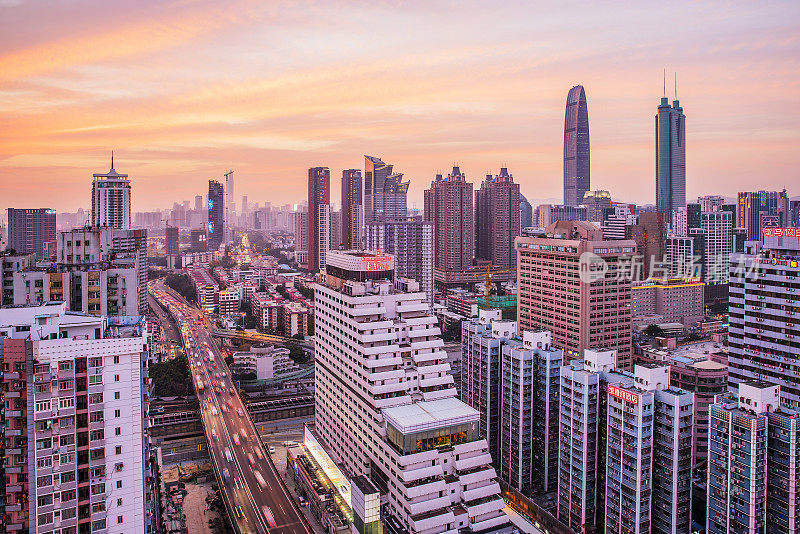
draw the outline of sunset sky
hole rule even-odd
[[[672,72],[678,71],[678,95],[687,116],[687,198],[712,192],[732,196],[739,190],[788,188],[790,196],[800,195],[800,2],[711,2],[702,4],[667,2],[319,2],[176,1],[44,2],[0,0],[0,207],[52,207],[64,212],[88,207],[92,172],[106,172],[113,148],[117,170],[132,177],[134,212],[166,207],[207,191],[207,180],[234,168],[237,198],[248,194],[250,202],[295,203],[306,197],[306,168],[319,165],[330,166],[336,201],[342,168],[363,168],[363,154],[378,155],[412,181],[409,204],[422,207],[422,193],[435,173],[458,163],[473,183],[505,164],[529,199],[561,199],[564,104],[569,87],[582,83],[588,95],[593,189],[609,189],[616,200],[654,203],[654,119],[666,67],[668,96],[673,94]]]

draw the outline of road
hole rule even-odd
[[[263,445],[244,405],[237,394],[229,371],[211,336],[209,328],[202,311],[191,306],[160,282],[155,282],[150,289],[152,294],[169,312],[179,325],[184,342],[185,351],[190,362],[190,370],[200,406],[200,414],[221,489],[232,509],[231,521],[240,534],[294,534],[311,532],[292,497],[288,494],[270,457]]]

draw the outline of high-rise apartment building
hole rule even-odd
[[[668,97],[663,97],[655,117],[656,159],[656,205],[657,211],[665,214],[668,224],[671,224],[673,210],[686,206],[686,147],[685,116],[677,98],[670,106]]]
[[[610,533],[666,533],[689,532],[691,521],[691,465],[693,410],[693,394],[670,386],[669,366],[652,364],[636,365],[633,373],[615,371],[615,352],[587,350],[583,359],[562,367],[560,394],[560,445],[558,497],[558,518],[575,531],[586,531],[587,527]]]
[[[763,246],[757,241],[748,241],[745,246],[745,254],[732,254],[730,266],[729,301],[729,345],[730,383],[735,384],[754,379],[764,379],[781,386],[781,393],[786,403],[794,409],[800,408],[800,336],[797,325],[800,312],[800,237],[783,237],[765,236]]]
[[[360,248],[363,244],[363,188],[361,171],[357,169],[347,169],[342,171],[341,198],[341,226],[342,244],[344,249]]]
[[[508,173],[507,168],[503,167],[497,176],[487,175],[479,190],[475,192],[475,238],[476,248],[475,255],[476,259],[486,261],[498,267],[516,267],[516,255],[514,247],[514,240],[520,233],[520,191],[519,184],[513,182],[513,177]]]
[[[695,327],[705,317],[704,294],[705,284],[697,278],[689,279],[682,277],[678,278],[650,278],[646,280],[634,283],[632,287],[632,311],[634,323],[640,316],[656,315],[662,318],[657,322],[670,323],[681,323],[687,327]]]
[[[31,449],[35,444],[29,439],[28,406],[28,365],[32,358],[33,341],[26,339],[11,339],[0,337],[0,362],[2,369],[0,380],[3,389],[4,403],[0,408],[2,415],[1,423],[3,436],[2,446],[3,450],[3,477],[1,493],[3,498],[0,507],[2,513],[3,525],[0,529],[6,532],[29,532],[37,530],[30,525],[30,510],[29,485],[31,478],[29,456],[29,442]]]
[[[14,274],[35,265],[35,256],[32,254],[24,254],[4,252],[0,254],[0,307],[13,305],[14,301]]]
[[[380,250],[394,257],[396,276],[413,279],[420,283],[420,289],[425,292],[427,301],[432,308],[434,301],[434,229],[432,223],[418,217],[404,219],[370,223],[365,226],[365,242],[368,250]]]
[[[783,191],[768,191],[738,192],[738,199],[735,224],[737,228],[746,228],[747,240],[756,240],[761,238],[763,227],[781,227],[790,226],[791,217],[787,192]]]
[[[342,211],[330,211],[329,220],[329,227],[330,231],[329,242],[329,247],[333,249],[346,249],[343,245],[342,226]]]
[[[590,150],[588,110],[584,87],[579,85],[572,88],[567,95],[564,134],[564,185],[564,206],[576,206],[581,204],[585,194],[590,188]]]
[[[642,271],[639,277],[643,279],[653,276],[664,276],[665,274],[662,263],[665,255],[665,245],[668,227],[666,214],[659,212],[640,212],[637,224],[626,227],[626,237],[635,241],[638,255],[642,256]]]
[[[502,510],[504,505],[486,441],[478,436],[479,413],[456,398],[456,390],[436,324],[416,281],[395,278],[392,256],[355,251],[330,251],[327,256],[325,282],[317,285],[315,296],[316,378],[316,431],[322,443],[338,457],[351,476],[367,475],[386,497],[384,523],[393,522],[412,532],[425,534],[451,531],[492,532],[511,526]]]
[[[719,397],[717,403],[711,406],[708,464],[707,516],[706,531],[710,534],[724,534],[764,532],[771,534],[796,532],[800,521],[798,489],[800,485],[800,466],[796,452],[800,446],[799,412],[781,405],[779,386],[762,380],[740,382],[738,390]]]
[[[393,171],[393,165],[384,163],[380,158],[365,155],[364,187],[363,194],[363,217],[365,223],[383,220],[401,219],[407,217],[407,196],[409,181],[402,182],[403,174]]]
[[[52,251],[56,238],[56,211],[48,208],[27,209],[8,208],[8,239],[7,248],[12,249],[19,254],[33,254],[39,259],[46,258],[48,253]]]
[[[202,212],[204,207],[203,204],[203,196],[201,195],[196,195],[194,201],[195,206],[195,210],[199,212]]]
[[[456,165],[445,178],[439,173],[424,194],[424,218],[434,224],[435,269],[446,272],[462,271],[472,266],[474,250],[473,197],[473,185],[466,181],[466,177]]]
[[[601,229],[588,222],[559,221],[548,227],[542,237],[517,237],[517,278],[518,290],[517,317],[519,330],[542,329],[552,332],[554,346],[565,351],[565,360],[578,357],[588,348],[616,349],[619,367],[630,370],[632,365],[631,310],[631,278],[628,273],[632,259],[636,252],[636,243],[631,240],[603,240]]]
[[[165,253],[168,255],[173,255],[178,254],[180,249],[179,244],[180,244],[179,237],[179,228],[174,226],[167,226],[165,229]]]
[[[693,242],[694,255],[699,256],[702,279],[706,284],[706,301],[711,302],[726,301],[730,257],[733,243],[732,224],[732,214],[728,211],[717,210],[709,212],[701,211],[699,215],[699,225],[690,224],[689,234]]]
[[[117,229],[129,229],[131,225],[131,187],[127,174],[120,174],[114,168],[112,155],[111,168],[107,173],[93,173],[92,192],[92,203],[91,226],[107,226]]]
[[[701,212],[721,211],[725,205],[725,201],[724,197],[717,195],[708,195],[706,196],[698,197],[698,203],[700,207]]]
[[[209,180],[208,200],[207,245],[210,250],[217,251],[224,240],[225,230],[225,223],[224,188],[222,184],[215,180]]]
[[[0,311],[0,337],[21,339],[5,339],[4,345],[17,343],[24,338],[25,347],[18,347],[14,364],[21,382],[27,384],[27,394],[14,398],[26,400],[27,423],[16,434],[25,436],[28,446],[27,470],[29,527],[31,532],[94,532],[113,533],[146,532],[150,519],[147,484],[148,451],[145,439],[147,416],[146,383],[147,333],[143,324],[126,325],[104,318],[68,313],[65,303]]]
[[[316,167],[308,169],[308,269],[315,273],[324,269],[326,253],[330,248],[330,170],[326,167]]]
[[[479,432],[488,442],[495,466],[501,479],[527,496],[555,491],[557,483],[558,461],[558,403],[559,375],[562,362],[562,351],[552,348],[550,333],[542,331],[524,331],[522,337],[516,337],[516,324],[512,321],[502,321],[500,310],[480,310],[478,318],[462,322],[462,350],[459,393],[462,400],[480,412]]]
[[[557,205],[543,204],[538,206],[536,210],[537,214],[536,218],[538,222],[537,226],[541,228],[545,228],[557,221],[586,221],[588,216],[588,210],[586,206],[580,205],[569,206],[565,205]]]
[[[667,236],[665,242],[664,269],[668,277],[702,277],[701,263],[695,261],[694,252],[694,238],[683,236]]]

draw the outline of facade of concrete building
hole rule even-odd
[[[342,171],[341,200],[341,226],[342,244],[345,249],[357,248],[362,246],[364,217],[363,212],[363,188],[361,171],[357,169],[347,169]]]
[[[240,296],[238,291],[230,290],[227,289],[219,291],[218,296],[218,312],[220,316],[231,315],[239,314]]]
[[[207,236],[205,227],[198,229],[192,229],[190,232],[190,248],[191,252],[205,252],[207,249]]]
[[[800,313],[800,237],[783,237],[765,236],[762,244],[756,241],[747,242],[744,254],[733,254],[730,263],[729,326],[729,347],[730,383],[735,384],[759,378],[781,385],[781,393],[789,406],[795,409],[800,408],[800,346],[797,326]]]
[[[315,296],[316,385],[316,428],[323,444],[338,460],[349,477],[367,475],[380,491],[386,502],[383,520],[415,533],[438,533],[510,531],[510,523],[502,510],[504,506],[486,441],[478,436],[479,413],[456,398],[456,391],[437,326],[417,282],[406,279],[406,291],[398,291],[392,283],[394,267],[391,256],[352,251],[332,251],[328,254],[325,281],[317,286]]]
[[[710,406],[714,403],[717,395],[724,394],[728,388],[728,365],[726,360],[716,355],[682,351],[677,355],[668,350],[645,348],[637,358],[637,362],[642,361],[660,364],[669,364],[671,373],[670,378],[671,386],[694,393],[694,421],[692,463],[693,467],[706,461],[708,453],[708,445]]]
[[[179,228],[175,226],[167,226],[165,229],[165,253],[168,255],[174,255],[179,253],[180,251]]]
[[[516,333],[516,323],[512,321],[502,321],[500,310],[480,310],[477,320],[462,322],[462,351],[459,396],[462,401],[476,409],[480,414],[478,431],[480,436],[486,439],[495,466],[500,465],[500,420],[502,387],[501,386],[501,366],[502,348]]]
[[[558,221],[584,221],[588,220],[588,210],[585,206],[579,205],[571,206],[561,205],[541,204],[536,208],[537,216],[537,226],[541,228],[546,228],[550,225]]]
[[[32,361],[33,341],[24,339],[9,339],[0,337],[0,354],[2,366],[2,380],[4,403],[2,407],[3,457],[3,500],[0,504],[3,508],[3,526],[6,532],[31,532],[31,515],[29,493],[30,474],[29,447],[35,445],[29,439],[28,406],[28,367]]]
[[[98,227],[106,226],[116,229],[131,229],[131,187],[127,174],[121,174],[115,171],[112,156],[111,169],[106,173],[93,173],[92,194],[91,226]]]
[[[662,315],[662,322],[671,323],[679,322],[688,327],[694,327],[705,318],[704,283],[698,279],[674,278],[652,278],[634,284],[631,289],[632,299],[632,314],[635,321],[638,316],[649,315]]]
[[[262,347],[253,347],[248,351],[238,351],[233,353],[233,360],[232,371],[239,374],[254,373],[257,380],[268,380],[282,377],[299,369],[289,356],[289,349],[283,347],[266,346]]]
[[[48,208],[24,209],[8,208],[8,235],[6,249],[12,249],[18,254],[34,254],[39,260],[47,257],[48,244],[54,243],[56,239],[56,211]]]
[[[559,429],[558,417],[559,409],[560,369],[563,363],[561,350],[553,349],[549,332],[539,331],[525,331],[522,338],[514,338],[502,346],[500,377],[501,383],[500,438],[498,470],[499,476],[513,488],[528,496],[556,492],[558,483]]]
[[[665,274],[661,263],[664,259],[666,251],[666,240],[668,227],[666,214],[658,212],[640,212],[637,224],[626,227],[626,238],[636,241],[637,254],[642,256],[642,272],[638,279],[661,276]]]
[[[313,273],[324,269],[325,263],[325,255],[330,248],[330,170],[326,167],[316,167],[308,169],[308,267]]]
[[[795,532],[798,515],[797,487],[798,473],[796,456],[788,453],[799,444],[796,424],[798,413],[781,407],[780,386],[762,381],[746,381],[738,384],[738,390],[720,396],[711,409],[708,462],[708,483],[706,531],[710,534],[732,534],[762,532]],[[774,425],[776,432],[770,432]]]
[[[472,266],[474,253],[473,188],[458,167],[453,167],[452,172],[445,177],[439,174],[424,193],[424,219],[434,224],[434,239],[435,267],[436,271],[452,272],[462,271]]]
[[[616,350],[620,369],[632,369],[631,279],[624,273],[636,251],[636,242],[628,240],[602,240],[602,231],[591,223],[561,221],[547,227],[545,237],[519,237],[516,242],[518,255],[517,270],[517,318],[519,330],[542,329],[552,332],[554,346],[565,351],[565,361],[578,356],[587,348],[604,348]],[[592,264],[605,267],[605,272],[587,270]]]
[[[529,227],[533,226],[533,209],[531,204],[524,196],[520,194],[520,235],[522,235],[522,230]]]
[[[514,246],[514,240],[520,233],[519,205],[520,201],[520,184],[514,183],[513,178],[508,172],[507,168],[503,167],[497,176],[487,175],[479,190],[475,191],[475,256],[477,260],[489,262],[497,267],[516,267],[516,252]]]
[[[104,317],[94,317],[68,312],[65,303],[0,311],[0,332],[9,338],[32,337],[26,363],[27,396],[28,486],[30,527],[32,531],[47,532],[57,528],[68,531],[116,533],[146,532],[150,519],[146,486],[148,449],[145,440],[147,417],[147,338],[143,325],[111,322]]]
[[[694,241],[691,237],[685,236],[667,236],[665,243],[664,270],[669,277],[683,277],[690,278],[702,276],[702,272],[701,263],[696,261],[694,255]]]
[[[29,268],[35,265],[35,255],[29,254],[13,253],[0,253],[0,307],[13,305],[14,301],[14,283],[13,281],[15,273]]]
[[[364,234],[367,250],[380,250],[393,256],[395,261],[396,276],[411,278],[419,282],[431,307],[434,301],[434,228],[433,223],[419,218],[406,218],[408,219],[377,222],[370,223],[366,225]]]

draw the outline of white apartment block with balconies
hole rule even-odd
[[[317,285],[315,292],[316,379],[316,429],[328,450],[350,478],[367,474],[388,501],[386,522],[416,533],[494,532],[511,530],[486,442],[478,437],[478,412],[457,399],[455,386],[435,318],[429,315],[426,297],[415,281],[403,279],[407,292],[395,288],[392,256],[351,251],[328,251],[325,282]]]

